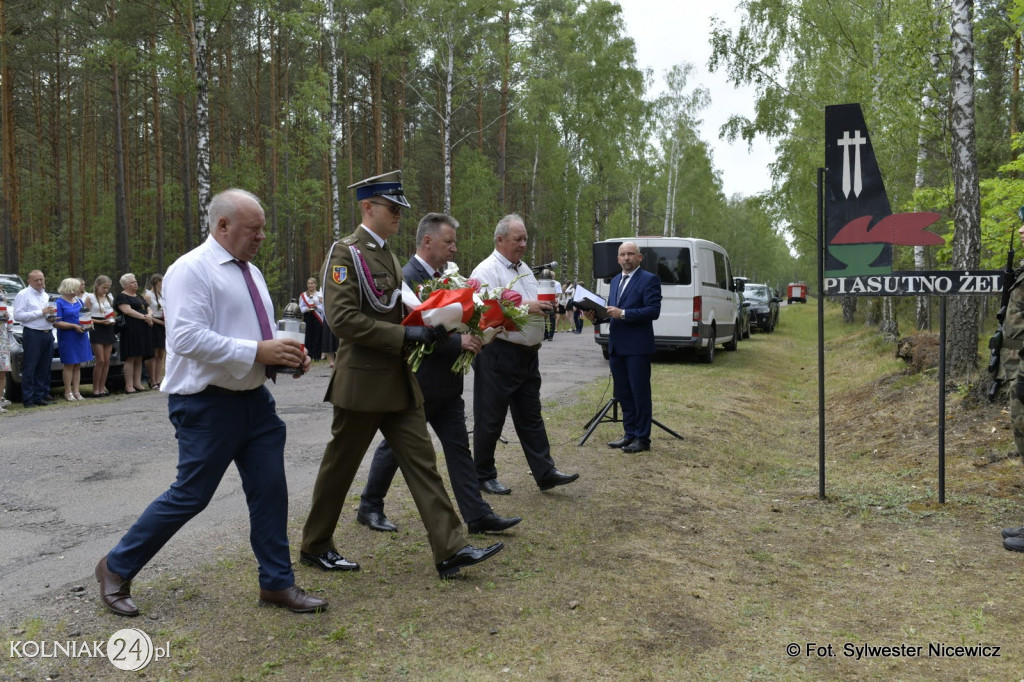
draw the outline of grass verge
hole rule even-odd
[[[522,515],[526,520],[505,538],[506,551],[448,583],[438,582],[414,506],[403,484],[397,482],[389,497],[389,514],[401,527],[400,534],[372,534],[354,524],[355,497],[348,499],[339,534],[344,553],[364,565],[360,573],[334,576],[297,565],[298,584],[330,599],[330,611],[306,617],[256,606],[255,565],[246,542],[195,552],[212,560],[184,576],[142,575],[133,588],[145,616],[129,621],[103,611],[92,583],[59,604],[49,604],[10,628],[10,640],[105,641],[119,627],[140,627],[171,654],[145,668],[146,678],[223,680],[382,679],[450,680],[513,679],[583,680],[742,679],[1017,679],[1023,666],[1014,585],[1024,557],[1001,549],[998,528],[1020,523],[1020,460],[1004,457],[1012,447],[1005,406],[969,406],[952,393],[947,404],[947,503],[937,504],[937,390],[934,372],[909,375],[870,331],[842,325],[832,310],[827,318],[827,498],[818,500],[815,306],[785,306],[774,334],[756,334],[735,353],[719,353],[713,366],[659,359],[654,368],[655,418],[685,436],[678,441],[655,427],[652,452],[628,457],[603,445],[621,434],[616,425],[601,425],[584,447],[575,446],[585,423],[608,398],[605,381],[587,387],[572,404],[544,405],[559,468],[582,473],[578,483],[546,493],[537,493],[516,442],[499,448],[499,466],[514,495],[490,500],[499,513]],[[0,663],[4,679],[116,679],[119,674],[106,659],[5,658]],[[290,537],[298,539],[306,501],[295,500]],[[979,644],[990,646],[985,656],[951,648]]]

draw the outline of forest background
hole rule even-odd
[[[861,102],[894,211],[935,210],[944,218],[932,228],[947,238],[947,248],[896,250],[898,269],[947,267],[956,260],[953,243],[957,219],[956,160],[958,60],[968,56],[976,175],[980,189],[980,221],[973,225],[978,266],[1000,269],[1024,190],[1016,148],[1020,124],[1021,0],[875,0],[860,4],[818,0],[751,0],[741,3],[742,26],[713,29],[711,67],[757,89],[756,114],[733,117],[720,133],[731,141],[763,135],[776,143],[772,190],[756,196],[725,196],[709,145],[698,134],[701,112],[716,104],[685,62],[665,73],[666,91],[652,95],[653,74],[636,66],[634,39],[626,35],[619,4],[605,0],[286,0],[134,0],[0,1],[0,255],[5,273],[41,268],[52,278],[158,272],[205,237],[205,207],[211,194],[234,185],[258,193],[267,209],[268,239],[257,260],[279,305],[302,289],[335,238],[349,233],[359,219],[347,184],[400,167],[411,204],[398,239],[399,252],[412,253],[416,219],[427,211],[448,211],[462,222],[457,262],[467,270],[492,250],[493,225],[508,211],[524,213],[531,236],[530,262],[560,261],[559,278],[589,281],[592,241],[638,234],[703,237],[726,245],[737,273],[779,287],[794,279],[815,280],[816,169],[823,163],[825,105]],[[870,323],[887,321],[889,334],[905,308],[915,327],[929,327],[934,302],[867,302]]]

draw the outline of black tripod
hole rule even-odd
[[[578,444],[578,446],[583,446],[595,429],[602,423],[609,422],[611,423],[623,421],[619,418],[618,409],[618,403],[617,399],[613,397],[597,412],[585,426],[586,432]],[[652,423],[673,436],[678,439],[683,439],[683,437],[675,431],[667,427],[655,419],[652,419]],[[612,417],[606,417],[610,409],[612,412]]]

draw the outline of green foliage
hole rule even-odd
[[[668,218],[671,233],[737,241],[736,251],[745,250],[706,144],[696,131],[700,111],[710,103],[707,91],[687,81],[692,68],[682,63],[669,72],[670,93],[657,98],[649,91],[651,76],[637,67],[635,40],[626,34],[619,4],[607,0],[473,1],[415,0],[405,3],[366,3],[353,0],[234,3],[210,0],[199,6],[156,0],[150,3],[6,3],[14,138],[2,141],[14,152],[11,240],[15,251],[0,256],[23,270],[40,267],[51,277],[109,275],[117,280],[114,263],[118,235],[127,235],[129,268],[140,275],[164,268],[195,242],[198,233],[195,12],[202,11],[207,29],[211,184],[214,191],[234,186],[254,191],[265,203],[269,234],[259,260],[277,303],[287,300],[319,266],[332,238],[332,183],[340,185],[342,234],[358,220],[346,184],[378,172],[400,167],[415,212],[405,218],[395,248],[412,251],[412,229],[421,213],[444,209],[450,176],[452,212],[462,223],[459,260],[468,269],[492,249],[492,228],[502,213],[523,212],[531,235],[531,261],[562,261],[565,279],[590,276],[590,242],[615,234],[661,234]],[[790,258],[777,228],[758,228],[759,259]],[[126,195],[122,202],[115,194],[115,123],[121,124]],[[341,144],[332,145],[332,106],[341,109]],[[121,89],[117,110],[111,92],[115,67]],[[338,180],[328,174],[332,154],[338,165]],[[674,167],[668,155],[673,142],[678,152]],[[765,272],[790,268],[763,264]],[[777,215],[766,224],[785,224]],[[122,233],[114,223],[123,214]]]

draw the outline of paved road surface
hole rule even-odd
[[[109,550],[146,506],[173,481],[177,457],[176,443],[166,410],[166,396],[156,391],[137,395],[25,410],[17,405],[0,418],[0,447],[3,464],[0,482],[0,622],[12,623],[17,615],[32,614],[32,600],[65,591],[72,582],[93,590],[92,572],[97,560]],[[332,408],[321,400],[331,372],[325,363],[317,364],[310,375],[297,379],[283,378],[272,388],[279,412],[289,427],[286,457],[291,516],[303,519],[308,509],[311,490],[329,432]],[[210,506],[183,529],[146,568],[147,572],[187,568],[198,557],[209,557],[216,547],[248,536],[247,510],[236,469],[230,468]],[[583,334],[560,333],[542,348],[543,399],[571,398],[579,385],[608,375],[607,364],[588,330]],[[356,494],[362,488],[371,457],[367,455],[351,491]],[[466,404],[471,429],[472,375],[466,381]],[[510,419],[506,424],[505,435],[514,437]]]

